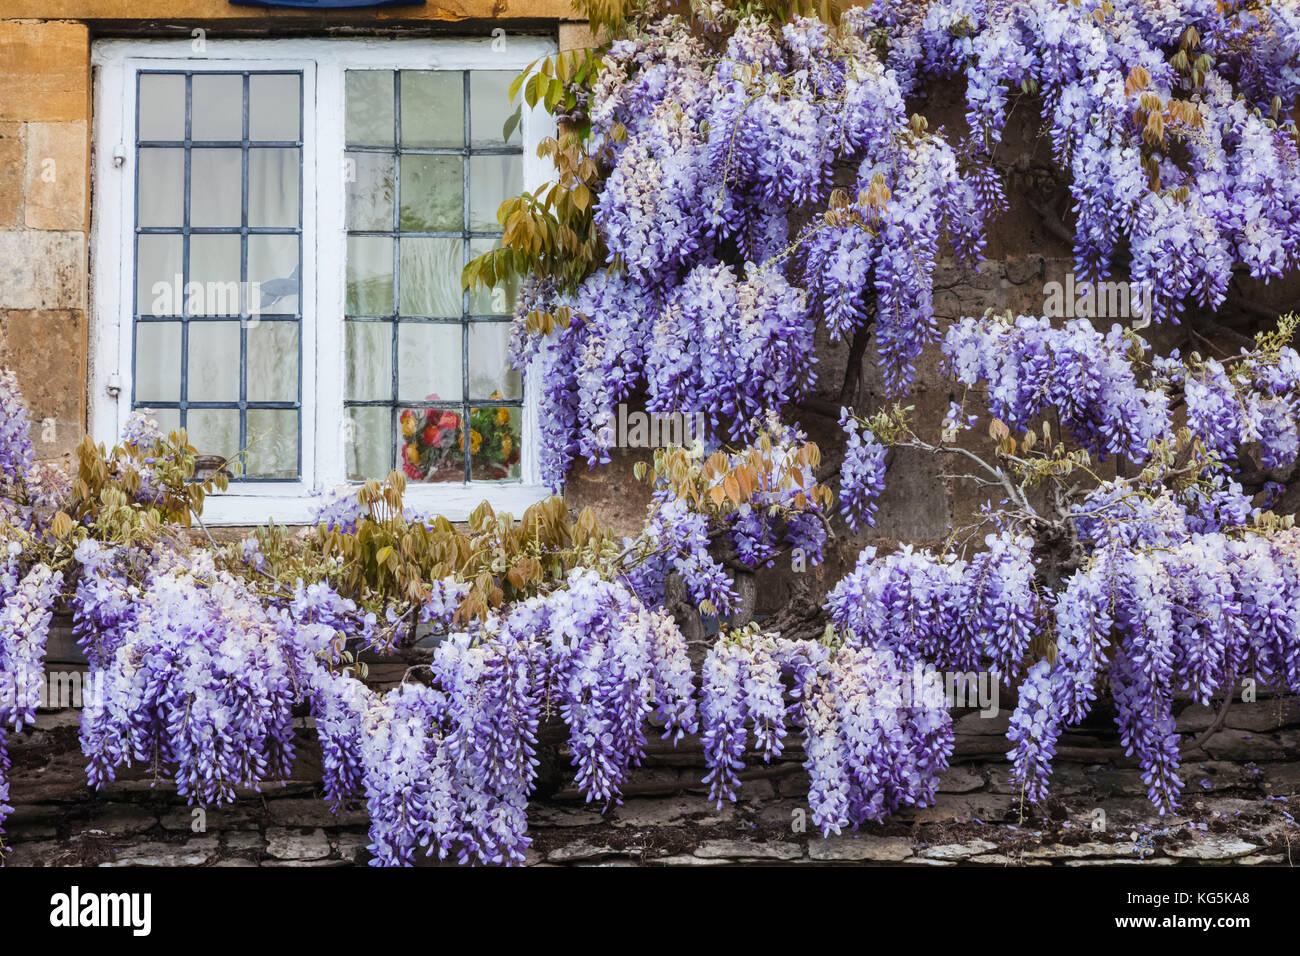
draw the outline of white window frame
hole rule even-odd
[[[89,394],[89,432],[98,443],[115,444],[130,413],[133,333],[136,75],[142,70],[295,70],[303,73],[302,370],[301,473],[299,482],[233,483],[228,492],[205,501],[204,522],[215,525],[294,524],[311,523],[324,491],[358,485],[347,481],[343,399],[345,270],[344,73],[348,69],[419,70],[520,70],[557,49],[552,39],[511,36],[504,46],[491,39],[344,39],[206,40],[206,52],[195,52],[189,40],[98,40],[92,47],[92,65],[95,71]],[[407,483],[408,507],[461,521],[482,501],[516,515],[551,492],[540,480],[538,409],[541,391],[538,375],[525,373],[520,482]],[[524,109],[521,124],[524,191],[535,192],[555,175],[551,162],[536,155],[536,145],[555,131],[554,119],[541,108]]]

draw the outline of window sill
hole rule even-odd
[[[543,485],[484,484],[450,484],[433,487],[408,484],[405,496],[406,508],[413,513],[442,516],[453,522],[464,522],[481,502],[488,501],[497,513],[507,512],[518,518],[529,506],[552,496],[550,489]],[[272,521],[280,525],[310,525],[315,523],[316,514],[327,499],[321,495],[285,495],[246,493],[215,494],[205,500],[203,522],[211,526],[256,526]]]

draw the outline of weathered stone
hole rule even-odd
[[[85,231],[86,221],[88,154],[87,122],[83,121],[48,123],[27,123],[26,128],[26,164],[24,222],[29,229],[48,230]]]
[[[273,824],[288,827],[314,827],[363,826],[368,824],[368,817],[364,810],[333,813],[325,801],[318,799],[289,798],[268,801],[269,819]]]
[[[1283,854],[1268,854],[1266,855],[1255,855],[1238,858],[1235,861],[1237,865],[1250,866],[1291,866],[1290,861]]]
[[[1284,759],[1294,754],[1286,751],[1281,744],[1270,737],[1255,733],[1224,728],[1207,740],[1203,746],[1204,750],[1216,760],[1239,761],[1259,761]]]
[[[108,805],[94,814],[90,822],[93,827],[113,836],[133,836],[147,831],[158,825],[158,818],[154,812],[148,808],[132,804],[115,804]]]
[[[234,857],[217,861],[216,863],[212,864],[214,868],[254,868],[259,867],[259,863],[250,859],[239,857]]]
[[[1300,724],[1300,698],[1289,696],[1245,703],[1237,701],[1231,705],[1225,720],[1225,727],[1250,732],[1266,732]],[[1202,731],[1209,727],[1215,719],[1215,712],[1210,708],[1193,702],[1178,714],[1176,729],[1181,733]]]
[[[941,776],[937,790],[943,793],[965,793],[981,789],[986,784],[983,775],[962,764],[951,768]]]
[[[773,799],[776,795],[776,790],[772,780],[763,778],[743,780],[737,796],[742,801],[755,802]]]
[[[957,795],[940,793],[933,806],[922,808],[910,808],[901,812],[897,816],[902,819],[909,819],[919,823],[945,822],[954,820],[962,822],[977,820],[988,822],[999,821],[1011,811],[1015,802],[1011,796],[986,793],[976,793]]]
[[[1211,860],[1223,860],[1246,856],[1258,849],[1257,845],[1234,837],[1222,837],[1210,836],[1198,840],[1190,846],[1165,848],[1164,852],[1169,856],[1180,859]]]
[[[168,831],[205,832],[257,829],[259,825],[253,814],[253,809],[250,805],[237,803],[209,808],[196,813],[201,808],[187,807],[178,807],[163,814],[160,819],[162,827]]]
[[[329,856],[330,846],[323,830],[313,829],[303,832],[282,828],[268,828],[266,832],[268,854],[276,859],[298,861],[319,859]]]
[[[958,736],[1005,736],[1009,727],[1012,710],[1000,710],[995,716],[984,717],[980,712],[969,713],[958,719],[954,725],[954,733]]]
[[[958,865],[955,861],[931,859],[920,857],[910,857],[900,862],[904,864],[919,865],[938,867],[952,867]]]
[[[899,862],[912,856],[912,845],[910,840],[900,837],[878,837],[866,834],[852,835],[846,834],[824,838],[811,837],[809,841],[809,856],[811,860],[826,861],[864,861]]]
[[[268,867],[341,867],[348,866],[347,862],[341,860],[325,859],[318,859],[314,860],[270,860],[262,862],[259,866]]]
[[[341,831],[330,837],[331,846],[343,860],[354,863],[362,863],[369,859],[369,846],[370,842],[368,833],[362,832]],[[531,847],[528,852],[537,853]]]
[[[222,844],[226,851],[248,852],[253,851],[260,852],[265,848],[265,843],[260,832],[254,831],[230,831],[222,834]]]
[[[986,853],[997,849],[997,845],[987,840],[977,839],[967,843],[953,844],[946,844],[929,847],[919,852],[920,856],[931,859],[960,860]]]
[[[86,301],[85,235],[79,232],[8,230],[0,232],[0,301],[6,308],[22,310],[84,310]]]
[[[968,858],[962,862],[972,864],[984,865],[1019,866],[1052,866],[1048,860],[1016,858],[1000,853],[982,854]]]
[[[694,855],[706,859],[789,860],[800,859],[803,855],[803,850],[799,845],[791,843],[759,843],[743,840],[716,839],[706,841],[695,848]]]
[[[1300,762],[1289,762],[1287,763],[1272,763],[1265,765],[1262,769],[1263,780],[1262,785],[1266,793],[1270,795],[1290,795],[1300,793]]]
[[[703,825],[710,825],[735,819],[735,809],[728,804],[720,811],[705,798],[687,795],[662,799],[630,799],[616,811],[613,823],[615,827],[642,827],[681,826],[689,821]]]
[[[5,867],[41,867],[61,865],[74,865],[78,862],[68,843],[56,842],[19,842],[12,847],[12,851],[5,859]]]
[[[90,66],[88,29],[84,24],[70,21],[21,21],[0,19],[0,120],[41,121],[85,121],[89,118],[90,98]],[[5,17],[18,16],[6,6]]]
[[[1177,861],[1166,857],[1152,857],[1144,859],[1133,858],[1085,859],[1074,859],[1065,861],[1064,865],[1068,867],[1109,866],[1136,866],[1141,867],[1177,865]]]
[[[546,857],[547,861],[554,863],[571,863],[584,860],[596,859],[620,852],[609,846],[604,845],[600,846],[585,842],[580,842],[554,849],[548,852]]]
[[[24,145],[22,133],[23,124],[11,122],[0,122],[0,229],[9,229],[19,225],[23,203],[24,177]]]
[[[1037,847],[1024,851],[1023,856],[1033,859],[1068,859],[1091,858],[1110,858],[1136,856],[1136,845],[1131,843],[1109,843],[1091,842],[1072,846],[1053,844]]]
[[[529,816],[529,826],[543,828],[571,828],[598,825],[605,821],[606,817],[597,811],[564,807],[547,806],[539,808]],[[629,798],[628,804],[634,802]]]
[[[114,852],[110,860],[100,863],[100,867],[155,867],[200,866],[205,864],[219,853],[218,840],[213,836],[205,836],[181,844],[159,843],[152,842],[125,847]]]
[[[677,854],[656,859],[650,862],[656,865],[675,866],[711,866],[726,865],[731,861],[724,859],[712,859],[683,854]]]

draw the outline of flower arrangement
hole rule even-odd
[[[466,445],[471,456],[473,475],[476,479],[502,480],[517,476],[520,459],[520,437],[509,407],[488,407],[470,408],[468,437],[465,432],[463,413],[444,408],[406,409],[400,415],[399,422],[403,439],[401,465],[403,472],[412,480],[430,482],[463,480]],[[489,398],[498,400],[504,397],[497,390]],[[437,395],[430,395],[427,400],[436,401]]]

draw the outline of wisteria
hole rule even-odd
[[[1169,348],[1175,322],[1225,305],[1234,275],[1269,281],[1300,268],[1300,159],[1293,117],[1300,94],[1300,18],[1291,6],[1139,0],[934,0],[921,4],[874,0],[829,22],[700,4],[627,22],[563,94],[581,92],[565,163],[592,168],[564,187],[590,232],[554,241],[569,272],[519,252],[553,242],[561,214],[507,230],[520,261],[538,267],[518,295],[510,356],[536,380],[540,475],[558,491],[574,463],[609,464],[626,404],[704,424],[702,432],[635,461],[648,501],[644,525],[617,532],[551,498],[515,521],[481,505],[461,532],[443,517],[403,511],[400,483],[323,496],[316,526],[290,538],[271,526],[220,546],[196,520],[193,449],[138,413],[111,452],[83,443],[75,481],[42,479],[16,378],[0,373],[0,827],[11,810],[8,741],[35,721],[51,616],[66,612],[90,670],[79,735],[91,786],[106,790],[131,768],[198,805],[215,806],[288,779],[305,736],[320,743],[322,793],[333,808],[365,806],[374,865],[413,865],[421,856],[494,866],[526,861],[529,809],[550,740],[560,739],[574,789],[598,811],[620,804],[653,734],[699,737],[711,801],[740,799],[747,763],[802,756],[814,826],[833,835],[933,801],[954,749],[953,709],[940,671],[989,675],[1017,692],[1005,745],[1013,784],[1027,804],[1048,798],[1058,743],[1108,695],[1121,747],[1136,760],[1152,806],[1171,814],[1182,800],[1185,740],[1174,718],[1179,696],[1222,709],[1244,680],[1300,694],[1300,530],[1283,514],[1300,456],[1300,362],[1291,319],[1234,353],[1188,354]],[[935,314],[940,271],[979,263],[992,227],[1016,191],[1001,143],[1013,108],[1036,114],[1060,189],[1053,215],[1085,284],[1118,278],[1151,295],[1129,326],[1084,317]],[[875,528],[894,447],[930,453],[946,482],[965,482],[990,499],[920,544],[893,541]],[[844,576],[816,584],[813,627],[775,629],[757,608],[756,579],[787,555],[796,571],[836,566],[843,529],[873,537]],[[894,407],[838,414],[843,457],[826,458],[788,414],[802,405],[834,430],[835,408],[881,396]],[[964,122],[942,127],[922,113],[935,80],[954,81]],[[823,350],[879,366],[827,392]],[[368,680],[368,660],[403,652],[415,662],[386,688]],[[946,380],[920,414],[904,403],[921,370]]]
[[[571,293],[536,283],[516,314],[575,304],[585,319],[583,331],[543,334],[535,369],[549,395],[547,446],[571,449],[578,435],[589,462],[605,461],[611,401],[643,382],[656,409],[706,412],[713,432],[735,436],[754,410],[797,400],[810,380],[809,335],[816,322],[834,338],[872,331],[887,385],[905,389],[923,345],[935,338],[934,277],[943,234],[959,256],[976,261],[1006,196],[1006,171],[996,155],[1008,116],[1017,103],[1039,111],[1073,210],[1075,273],[1096,284],[1125,268],[1150,320],[1177,319],[1189,301],[1214,309],[1224,303],[1234,267],[1268,280],[1300,265],[1300,159],[1291,123],[1297,96],[1294,12],[1279,4],[1258,16],[1245,5],[1171,5],[1150,0],[902,3],[882,0],[846,11],[836,28],[807,17],[776,24],[756,17],[732,19],[726,43],[716,50],[705,37],[719,26],[718,9],[697,6],[706,36],[693,35],[678,15],[640,21],[607,49],[584,107],[592,124],[585,147],[610,164],[595,201],[594,228],[608,259]],[[1002,399],[1009,410],[1061,398],[1085,442],[1109,452],[1140,455],[1167,411],[1124,380],[1126,370],[1111,354],[1129,343],[1088,341],[1095,333],[1081,323],[1055,332],[1024,326],[1019,334],[1041,338],[1034,356],[1063,369],[1053,398],[1031,379]],[[908,112],[907,101],[930,82],[952,78],[964,91],[967,132],[961,137]],[[1294,441],[1282,407],[1269,407],[1262,423],[1285,459]],[[744,317],[744,335],[718,339],[723,314]],[[545,475],[557,482],[570,458],[555,451]]]

